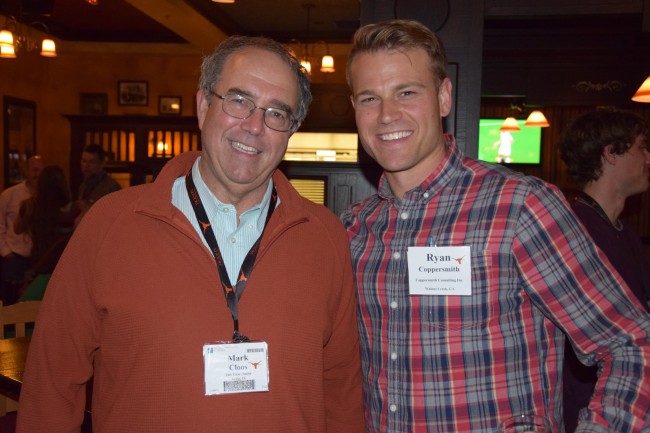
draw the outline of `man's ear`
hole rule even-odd
[[[613,152],[613,146],[610,144],[604,147],[603,154],[602,156],[604,161],[605,162],[612,165],[616,165],[616,161],[618,155]]]
[[[440,113],[440,117],[446,117],[451,112],[452,104],[452,84],[450,78],[445,78],[442,82],[438,91],[438,98]]]
[[[204,89],[198,89],[196,96],[196,102],[197,106],[196,107],[197,111],[198,123],[199,129],[201,129],[206,116],[210,105],[208,101]]]

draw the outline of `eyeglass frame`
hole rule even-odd
[[[249,119],[257,108],[263,111],[263,121],[265,126],[277,132],[294,132],[297,121],[295,117],[287,110],[280,108],[270,107],[266,108],[258,106],[249,98],[240,94],[236,93],[221,95],[213,91],[208,91],[209,95],[215,96],[221,100],[222,104],[222,111],[230,117],[242,120]],[[252,106],[247,117],[238,117],[226,111],[224,104],[228,96],[235,96],[241,99],[248,101]],[[269,110],[286,113],[290,122],[289,128],[285,130],[279,130],[268,125],[266,121],[266,114]]]

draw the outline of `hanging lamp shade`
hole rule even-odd
[[[650,103],[650,74],[632,97],[631,100],[638,102]]]
[[[311,75],[311,62],[307,59],[301,59],[300,62],[301,66],[305,69],[308,75]]]
[[[0,33],[0,46],[3,47],[8,47],[13,46],[13,36],[12,32],[6,29],[3,29]]]
[[[524,125],[527,126],[547,127],[550,126],[548,121],[544,115],[540,110],[535,110],[530,113]]]
[[[16,58],[15,50],[14,49],[13,45],[9,46],[0,46],[0,58]]]
[[[42,40],[42,50],[40,54],[45,57],[55,57],[57,56],[55,43],[52,39],[47,38]]]
[[[327,54],[322,58],[320,71],[326,73],[331,73],[335,72],[334,64],[334,60],[332,56],[328,54]]]
[[[513,117],[507,117],[502,125],[500,129],[502,131],[507,131],[516,132],[520,131],[520,128],[518,124],[516,119]]]

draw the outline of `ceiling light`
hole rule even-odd
[[[43,39],[42,44],[41,56],[48,57],[55,57],[57,56],[55,43],[52,39],[46,38],[47,39]]]
[[[324,55],[321,61],[321,66],[320,71],[326,73],[331,73],[335,72],[334,64],[334,60],[332,56],[329,54],[325,54],[327,55]]]
[[[0,46],[0,58],[16,58],[15,50],[14,49],[13,45],[8,47],[6,46]]]
[[[214,2],[219,3],[223,3],[230,4],[235,3],[235,0],[211,0]]]
[[[40,26],[44,29],[45,34],[49,34],[49,30],[45,24],[41,22],[34,22],[29,26],[20,23],[14,16],[6,18],[6,28],[0,31],[0,57],[5,58],[15,58],[22,51],[35,51],[40,49],[41,56],[48,57],[57,57],[55,42],[48,36],[41,40],[37,33],[34,37],[30,33],[30,27]]]
[[[524,125],[527,126],[547,127],[550,126],[548,121],[544,115],[540,110],[535,110],[530,113]]]
[[[301,59],[300,62],[301,66],[304,68],[308,75],[311,75],[311,62],[307,59],[309,58],[303,58],[305,59]]]
[[[321,63],[320,72],[329,73],[335,72],[334,63],[334,58],[330,53],[328,44],[324,41],[318,41],[313,44],[315,46],[322,44],[326,48],[323,56],[321,59]],[[308,43],[302,45],[299,41],[295,41],[302,52],[300,59],[300,63],[308,74],[311,75],[312,71],[311,62],[311,54],[315,49]],[[307,21],[306,25],[307,35],[307,40],[311,40],[311,11],[315,6],[314,4],[308,3],[303,5],[307,12],[306,17]]]
[[[13,47],[13,36],[12,32],[6,29],[3,29],[0,33],[0,47]]]
[[[502,131],[507,131],[516,132],[520,131],[520,128],[518,124],[516,119],[513,117],[507,117],[502,125],[500,129]]]
[[[638,102],[649,103],[650,101],[650,74],[632,97],[631,100]]]

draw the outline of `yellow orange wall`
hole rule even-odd
[[[108,115],[139,114],[158,115],[158,96],[163,95],[177,95],[182,97],[182,115],[190,115],[194,113],[193,103],[201,57],[196,54],[126,54],[75,52],[62,54],[52,59],[43,58],[33,53],[26,53],[15,59],[0,59],[0,95],[16,97],[36,102],[36,151],[45,158],[47,164],[59,164],[67,173],[69,168],[70,126],[64,114],[80,114],[80,93],[106,93],[108,97]],[[119,106],[117,99],[118,80],[148,81],[149,98],[147,106]],[[4,167],[4,144],[0,167]]]
[[[0,59],[0,96],[9,96],[36,102],[37,152],[43,156],[47,164],[59,164],[67,174],[70,164],[77,161],[69,161],[70,143],[70,126],[64,114],[80,114],[80,93],[106,93],[108,97],[108,115],[139,114],[158,115],[158,97],[162,95],[182,96],[182,116],[195,115],[194,103],[202,54],[190,48],[174,44],[130,46],[104,45],[98,53],[97,43],[86,49],[61,42],[58,57],[49,59],[41,57],[34,52],[19,54],[16,59]],[[148,106],[119,106],[117,98],[117,88],[119,80],[148,81]],[[332,74],[324,74],[316,70],[312,78],[313,83],[345,83],[345,56],[335,56],[337,71]],[[2,149],[0,153],[0,167],[4,168],[4,139],[1,133]],[[3,119],[0,115],[0,131],[4,130]],[[0,182],[5,181],[2,175]]]

